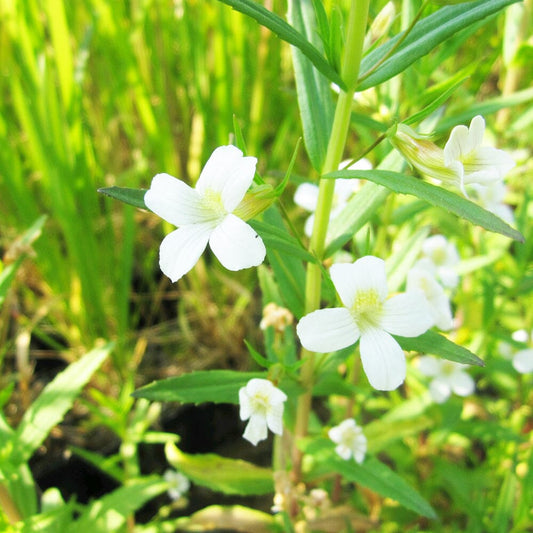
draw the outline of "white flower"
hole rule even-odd
[[[472,394],[475,388],[475,383],[471,376],[464,371],[466,365],[430,356],[422,356],[419,361],[419,369],[425,375],[433,378],[430,384],[429,390],[431,395],[435,402],[442,403],[448,399],[452,392],[463,397]]]
[[[408,292],[415,289],[422,290],[426,297],[435,325],[440,329],[444,331],[450,330],[453,326],[453,320],[449,298],[446,294],[443,288],[436,280],[433,274],[425,269],[414,266],[408,273],[407,278],[406,291]]]
[[[353,457],[356,462],[363,463],[367,448],[367,440],[362,431],[361,427],[357,425],[354,419],[350,418],[345,420],[337,426],[330,429],[328,433],[329,438],[337,445],[335,449],[336,453],[342,458],[347,460]]]
[[[360,189],[360,180],[354,179],[337,179],[335,183],[334,194],[330,216],[330,220],[333,220],[345,206],[352,195]],[[319,187],[317,185],[309,183],[302,183],[297,187],[294,197],[294,202],[307,211],[313,213],[317,208]],[[365,157],[350,166],[346,170],[368,170],[372,169],[372,164]],[[314,214],[311,214],[307,219],[304,227],[304,231],[307,236],[311,237],[314,221]],[[348,161],[339,164],[339,168],[344,168]]]
[[[456,174],[457,184],[466,196],[465,185],[475,183],[486,185],[503,179],[503,177],[515,164],[511,157],[505,152],[492,147],[481,146],[485,128],[485,122],[482,116],[477,115],[472,120],[469,128],[463,125],[454,127],[444,148],[444,165]]]
[[[394,390],[405,380],[406,368],[404,352],[392,335],[415,337],[425,332],[433,323],[426,299],[422,291],[413,291],[387,298],[388,293],[384,261],[374,256],[367,256],[357,260],[352,264],[333,264],[330,270],[331,278],[344,307],[318,310],[303,317],[297,325],[297,332],[302,344],[306,349],[317,352],[330,352],[350,346],[360,339],[360,351],[363,367],[371,385],[378,390]]]
[[[169,497],[173,500],[177,500],[183,496],[190,488],[190,482],[188,478],[183,474],[172,469],[168,469],[163,473],[163,478],[169,485],[167,490]]]
[[[264,259],[266,252],[263,242],[252,228],[233,213],[245,195],[253,180],[257,160],[253,157],[243,157],[241,150],[230,145],[219,147],[214,151],[203,169],[194,189],[183,182],[167,174],[158,174],[153,178],[150,189],[146,193],[144,199],[146,206],[161,217],[179,228],[165,237],[160,246],[160,268],[174,283],[191,270],[208,244],[223,266],[232,271],[259,265]]]
[[[253,378],[246,385],[239,390],[240,417],[243,421],[249,419],[243,437],[255,445],[260,441],[267,438],[267,427],[276,434],[281,435],[283,428],[282,420],[284,407],[284,403],[287,399],[286,394],[272,384],[269,380],[257,378]]]
[[[477,184],[470,185],[471,186],[480,205],[506,222],[510,224],[514,224],[514,217],[512,209],[503,202],[507,191],[507,187],[503,181],[496,181],[485,186]]]
[[[514,356],[512,362],[513,366],[519,373],[523,374],[533,372],[533,349],[525,349],[517,352]]]
[[[455,245],[447,240],[443,235],[433,235],[425,240],[422,246],[422,251],[423,259],[417,262],[415,266],[426,269],[435,274],[435,275],[445,287],[450,288],[456,287],[458,283],[458,275],[455,269],[460,259]]]

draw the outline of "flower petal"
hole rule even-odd
[[[246,427],[244,432],[243,437],[254,445],[257,445],[258,442],[267,438],[267,424],[266,419],[262,416],[253,414],[251,417]]]
[[[381,300],[386,298],[388,291],[385,270],[385,264],[383,260],[373,256],[366,256],[359,259],[352,264],[334,264],[330,269],[330,275],[337,291],[342,302],[347,308],[351,309],[354,304],[354,300],[357,292],[361,291],[376,290]]]
[[[458,125],[452,129],[450,136],[444,148],[444,162],[447,168],[457,161],[461,161],[464,156],[468,154],[471,149],[469,138],[469,129],[464,125]]]
[[[518,352],[515,355],[512,362],[513,366],[519,373],[523,374],[528,373],[533,371],[533,349],[526,349]]]
[[[203,208],[201,197],[195,190],[182,181],[167,174],[162,173],[154,176],[149,190],[145,193],[144,202],[149,209],[168,222],[176,226],[199,223],[207,221],[212,215]]]
[[[433,377],[439,375],[441,372],[442,366],[439,360],[432,356],[423,356],[419,358],[418,365],[420,372],[426,376]]]
[[[453,392],[458,395],[463,397],[469,395],[473,393],[475,389],[475,383],[472,377],[464,371],[459,370],[453,374],[453,379],[450,384]]]
[[[318,193],[319,189],[317,185],[309,183],[301,183],[297,188],[294,195],[294,200],[295,204],[310,212],[314,212],[316,208],[318,200]]]
[[[272,432],[276,434],[281,435],[283,431],[283,415],[284,407],[283,403],[272,403],[269,408],[266,418],[268,427]]]
[[[449,397],[451,393],[451,389],[447,381],[437,378],[436,378],[430,383],[429,390],[430,394],[433,399],[436,403],[442,403],[446,401]]]
[[[223,266],[229,270],[235,271],[261,264],[265,258],[266,250],[263,241],[253,229],[246,223],[234,215],[228,214],[224,219],[213,231],[209,240],[210,247]]]
[[[197,182],[196,189],[200,194],[204,194],[208,190],[214,191],[220,193],[224,207],[228,212],[232,212],[237,206],[243,198],[246,192],[252,183],[254,177],[257,160],[255,157],[244,157],[242,151],[231,145],[216,147],[205,165]]]
[[[198,224],[183,226],[167,235],[163,240],[160,247],[160,257],[159,261],[162,272],[170,278],[172,282],[178,281],[181,277],[192,269],[205,249],[212,230],[212,224]]]
[[[303,317],[297,325],[297,333],[301,343],[306,349],[313,351],[322,353],[335,351],[349,346],[355,343],[360,336],[360,332],[347,308],[334,308],[332,309],[324,309],[315,311]]]
[[[433,324],[433,320],[429,305],[423,291],[414,288],[412,291],[396,295],[385,301],[383,309],[383,315],[380,322],[381,327],[390,333],[407,337],[415,337],[427,331]]]
[[[248,393],[246,385],[245,387],[240,388],[239,393],[239,402],[240,410],[239,415],[242,420],[247,420],[252,414],[252,404],[250,400],[250,396]]]
[[[404,352],[394,338],[386,332],[379,329],[374,328],[365,330],[360,339],[360,351],[363,367],[371,386],[378,390],[394,390],[402,384],[405,378],[406,372],[406,365]]]

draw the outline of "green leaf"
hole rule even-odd
[[[334,111],[331,89],[327,80],[316,71],[306,57],[297,49],[292,49],[293,60],[297,91],[298,101],[303,130],[305,146],[312,164],[315,169],[320,173],[325,158],[333,121]],[[288,20],[311,40],[318,40],[315,14],[313,8],[309,0],[289,0]]]
[[[189,373],[179,376],[156,381],[135,391],[133,396],[161,402],[170,401],[199,404],[205,402],[238,404],[238,392],[251,378],[265,378],[267,374],[259,372],[240,372],[228,370],[209,370]]]
[[[356,89],[363,90],[382,83],[403,71],[414,62],[425,55],[459,31],[494,14],[518,0],[478,0],[478,1],[443,7],[434,13],[416,23],[406,38],[401,42],[404,32],[397,35],[365,56],[362,61],[360,79],[362,80]],[[383,62],[375,71],[371,70],[395,48],[398,44],[398,46]]]
[[[97,348],[86,354],[79,360],[69,366],[49,383],[25,413],[16,431],[13,462],[25,463],[42,443],[52,428],[62,421],[65,414],[72,406],[79,393],[108,355],[112,347],[111,343],[101,348]]]
[[[159,477],[154,479],[138,481],[133,481],[129,484],[121,487],[110,493],[90,503],[76,522],[72,525],[71,530],[80,533],[106,533],[112,531],[120,531],[129,516],[142,507],[146,502],[164,492],[169,485]]]
[[[275,517],[271,514],[260,511],[239,505],[211,505],[198,511],[187,517],[183,517],[172,521],[171,531],[214,531],[226,531],[264,533],[293,533],[292,526],[288,522],[288,526],[284,528],[279,524],[279,513]],[[145,533],[156,533],[154,529],[150,529]],[[157,533],[163,533],[163,530],[157,529]],[[215,523],[218,529],[212,528]]]
[[[297,319],[303,316],[304,310],[305,276],[305,269],[301,260],[292,254],[288,254],[285,250],[278,248],[269,248],[267,245],[267,256],[272,269],[282,297],[284,301],[284,306],[288,308]],[[277,209],[273,206],[264,213],[264,222],[276,227],[283,233],[289,234]]]
[[[0,305],[1,305],[14,278],[17,271],[27,254],[26,250],[30,247],[33,242],[41,235],[42,228],[47,218],[47,215],[42,215],[33,223],[29,229],[25,231],[21,237],[17,239],[19,247],[22,250],[20,254],[14,262],[6,266],[0,273]]]
[[[409,351],[415,351],[421,353],[432,354],[448,360],[464,364],[474,365],[483,367],[486,364],[481,359],[467,349],[454,343],[445,337],[431,330],[417,337],[404,337],[393,335],[403,349]]]
[[[173,443],[168,443],[165,447],[165,453],[169,463],[188,477],[195,483],[226,494],[253,495],[272,493],[274,489],[272,470],[257,466],[251,463],[241,460],[225,458],[215,454],[197,454],[191,455],[183,453]]]
[[[397,172],[381,170],[344,170],[326,174],[324,178],[351,178],[366,179],[388,188],[397,193],[412,195],[426,201],[432,205],[440,207],[490,231],[504,235],[520,242],[524,242],[524,237],[519,232],[495,215],[463,197],[422,180]]]
[[[98,192],[133,206],[144,209],[149,210],[144,201],[144,196],[146,192],[146,189],[137,189],[120,187],[112,186],[114,187],[101,188],[96,192]]]
[[[280,251],[285,255],[289,255],[310,262],[317,262],[316,258],[305,249],[300,242],[286,231],[274,225],[264,222],[256,220],[251,220],[247,222],[261,237],[267,249]]]
[[[252,18],[276,34],[283,40],[298,48],[318,70],[331,81],[344,88],[344,84],[341,77],[328,62],[320,51],[295,28],[254,0],[219,0],[236,10]]]
[[[339,457],[334,450],[334,445],[329,439],[319,438],[302,442],[305,452],[315,456],[317,467],[311,474],[318,475],[325,473],[337,472],[346,480],[358,483],[367,488],[393,500],[423,516],[430,518],[437,518],[434,510],[426,500],[402,478],[383,463],[371,456],[365,457],[363,463],[359,464],[353,460],[345,460]]]
[[[481,102],[475,102],[470,105],[462,112],[443,119],[438,124],[434,132],[436,134],[440,134],[448,131],[457,124],[464,124],[470,121],[474,116],[479,115],[487,116],[502,109],[531,102],[533,99],[533,87],[512,93],[510,96],[501,96],[485,100]]]

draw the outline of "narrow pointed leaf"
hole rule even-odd
[[[353,178],[366,179],[383,186],[397,193],[413,195],[435,206],[440,207],[490,231],[504,235],[520,242],[524,242],[524,237],[519,232],[495,215],[463,197],[422,180],[398,172],[379,170],[345,170],[331,173],[323,177],[332,178]]]
[[[375,71],[366,76],[379,61],[386,57],[402,38],[403,32],[399,34],[374,50],[364,57],[361,64],[361,76],[362,81],[357,90],[363,90],[381,83],[404,71],[407,67],[461,30],[496,13],[519,0],[478,0],[478,1],[446,6],[418,22],[409,34]]]
[[[252,18],[276,34],[283,40],[298,48],[324,76],[341,87],[345,86],[340,76],[329,63],[320,51],[297,30],[281,18],[264,7],[255,0],[219,0],[234,9]]]
[[[386,497],[393,499],[405,507],[423,516],[433,519],[437,517],[435,512],[429,503],[401,477],[386,465],[375,458],[370,456],[365,457],[363,463],[359,464],[352,459],[344,460],[337,455],[334,450],[334,445],[330,440],[321,438],[301,442],[305,452],[312,454],[319,458],[317,466],[311,473],[315,476],[333,472],[337,472],[345,479],[359,484]]]
[[[195,483],[226,494],[237,494],[244,495],[265,494],[273,491],[273,471],[242,460],[225,458],[215,454],[197,454],[191,455],[181,452],[173,443],[168,443],[165,447],[166,457],[170,464],[183,473]]]
[[[25,413],[17,429],[15,441],[13,462],[21,463],[28,460],[36,449],[40,446],[53,427],[60,423],[66,413],[72,406],[77,396],[96,370],[110,353],[112,345],[108,344],[104,347],[95,349],[85,355],[79,360],[69,366],[49,383]]]
[[[486,364],[480,358],[467,349],[454,343],[445,337],[431,330],[418,337],[409,337],[394,336],[402,348],[402,349],[422,353],[435,355],[448,360],[464,364],[474,365],[483,367]]]
[[[251,378],[265,378],[266,374],[259,372],[240,372],[228,370],[210,370],[194,372],[154,382],[135,391],[132,396],[145,398],[154,401],[173,401],[198,404],[206,402],[238,404],[238,392],[241,387],[245,386]]]
[[[331,91],[328,81],[316,71],[310,61],[299,49],[293,48],[292,53],[295,74],[298,102],[303,130],[305,146],[312,164],[317,171],[321,171],[325,157],[331,129],[333,122],[334,111]],[[291,24],[319,46],[318,32],[314,10],[310,0],[289,0],[289,6],[288,17]]]
[[[102,188],[98,189],[98,192],[133,206],[144,209],[149,210],[144,202],[144,196],[146,192],[146,189],[140,189],[126,188],[113,186],[113,187]]]

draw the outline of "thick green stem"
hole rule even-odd
[[[322,174],[336,170],[342,158],[349,128],[353,98],[358,76],[368,15],[369,0],[352,0],[347,27],[346,45],[342,65],[342,76],[348,90],[340,94],[337,105]],[[321,179],[319,185],[319,194],[312,235],[309,248],[312,253],[321,260],[324,254],[328,224],[332,206],[335,181]],[[305,361],[302,367],[301,380],[306,392],[299,397],[295,432],[296,440],[306,435],[311,405],[312,389],[314,382],[314,354],[303,348],[301,356]],[[321,290],[321,270],[319,265],[308,263],[306,281],[305,309],[306,314],[315,310],[320,306]],[[301,454],[295,445],[293,456],[293,470],[295,481],[299,481],[301,477]]]

